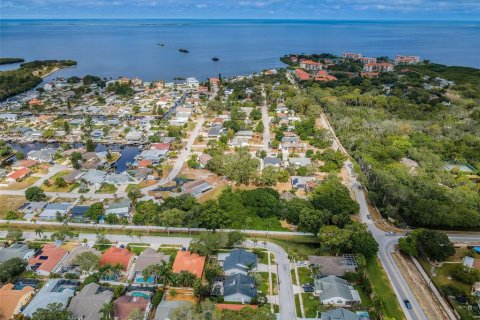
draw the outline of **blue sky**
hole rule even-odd
[[[399,20],[419,19],[424,20],[480,20],[480,0],[194,0],[23,0],[0,0],[0,18],[98,18],[130,18],[134,19],[147,18],[171,19],[204,18],[251,18],[274,19],[354,19]]]

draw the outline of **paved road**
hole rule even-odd
[[[393,236],[386,236],[384,231],[377,228],[371,219],[368,219],[367,215],[370,215],[364,191],[357,188],[361,184],[357,181],[352,169],[349,166],[353,164],[348,160],[346,166],[350,181],[350,185],[354,191],[358,204],[359,202],[361,219],[365,223],[375,239],[379,244],[379,251],[378,256],[384,268],[391,283],[400,305],[405,315],[408,320],[427,319],[423,311],[410,288],[408,286],[399,269],[395,263],[391,254],[392,248],[398,241],[399,237]],[[412,309],[407,309],[404,303],[403,299],[408,299],[412,305]]]
[[[267,242],[260,242],[254,243],[248,240],[243,245],[250,248],[264,248],[270,250],[274,255],[278,270],[277,274],[279,282],[280,314],[282,320],[297,320],[290,270],[290,262],[287,254],[283,248],[273,243]],[[143,236],[139,239],[136,235],[131,237],[126,235],[113,234],[111,235],[106,235],[109,240],[121,244],[126,244],[134,241],[147,243],[154,248],[157,248],[161,245],[171,245],[188,247],[192,239],[188,237],[172,237],[150,236]],[[79,233],[79,239],[87,239],[90,245],[96,241],[96,234],[88,233]],[[27,241],[39,238],[34,232],[28,231],[22,234]],[[4,237],[8,231],[0,231],[0,237]],[[51,235],[51,232],[45,232],[44,235],[48,237]]]
[[[262,122],[264,127],[263,134],[263,150],[266,151],[268,157],[269,156],[271,155],[270,140],[270,122],[266,100],[266,95],[264,90],[262,86],[262,94],[264,101],[261,107],[262,117]]]
[[[172,170],[166,178],[160,180],[155,184],[151,186],[141,189],[145,193],[149,191],[153,190],[172,181],[178,174],[182,168],[184,163],[189,159],[191,152],[191,148],[195,141],[202,127],[205,120],[203,116],[198,121],[188,140],[184,150],[182,150],[176,161]]]

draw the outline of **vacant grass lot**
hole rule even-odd
[[[116,192],[117,191],[117,187],[114,186],[114,185],[106,183],[105,183],[101,185],[101,187],[94,193],[101,194],[112,194]]]
[[[34,183],[40,179],[39,177],[31,176],[28,177],[23,180],[23,181],[11,183],[9,186],[5,187],[1,187],[1,189],[6,190],[20,190],[25,189],[29,187],[34,184]]]
[[[311,274],[310,270],[306,267],[298,267],[297,270],[298,272],[300,285],[307,283],[312,283],[313,281],[312,277],[311,279]],[[291,274],[293,280],[296,284],[296,278],[295,271],[296,270],[292,269]]]
[[[26,200],[24,196],[23,196],[1,195],[0,196],[0,219],[4,219],[8,211],[15,211],[19,206],[23,204]]]
[[[390,282],[387,276],[380,263],[376,257],[371,257],[367,262],[367,266],[368,276],[371,282],[373,290],[376,296],[381,298],[383,301],[383,309],[385,316],[399,320],[405,318],[403,313],[398,303],[398,301],[390,285]]]

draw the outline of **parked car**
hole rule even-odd
[[[405,299],[404,301],[405,305],[407,308],[408,309],[412,309],[412,306],[408,299]]]
[[[371,219],[371,215],[367,215],[367,218],[370,219]]]
[[[384,233],[388,236],[394,236],[397,234],[394,232],[391,231]]]

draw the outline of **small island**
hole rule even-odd
[[[220,60],[218,57],[214,57],[213,56],[212,61],[217,62]]]
[[[179,52],[185,53],[189,53],[189,50],[182,48],[178,50],[180,51]]]
[[[3,65],[17,63],[25,62],[25,59],[21,58],[0,58],[0,65]]]

